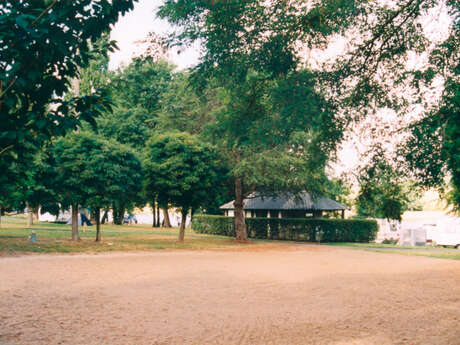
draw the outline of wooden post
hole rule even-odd
[[[341,214],[341,218],[344,219],[345,219],[345,210],[342,210]]]

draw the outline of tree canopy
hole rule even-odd
[[[92,95],[64,100],[63,96],[70,89],[70,79],[77,76],[79,67],[87,66],[91,55],[90,42],[94,42],[104,34],[118,19],[120,15],[133,8],[134,0],[123,0],[112,3],[100,0],[52,1],[5,1],[0,6],[0,39],[2,43],[0,50],[0,151],[2,155],[19,151],[28,143],[39,144],[53,135],[62,134],[67,130],[75,127],[81,119],[93,122],[94,114],[99,112],[100,97],[97,91]],[[100,51],[104,54],[115,46],[115,42],[111,42]]]
[[[225,178],[225,170],[219,163],[219,158],[214,147],[201,141],[196,137],[186,133],[171,133],[152,137],[147,143],[144,157],[145,177],[145,189],[147,194],[154,194],[161,204],[170,204],[182,210],[182,218],[179,241],[183,241],[186,216],[190,209],[195,210],[212,202],[220,185]]]
[[[111,96],[113,104],[113,111],[105,113],[97,119],[99,132],[106,137],[115,139],[121,143],[127,144],[140,151],[157,123],[158,113],[160,109],[160,100],[162,96],[168,89],[172,81],[173,76],[172,72],[173,66],[165,61],[157,61],[151,57],[147,56],[142,58],[136,58],[128,65],[119,69],[110,75],[106,88]]]
[[[141,162],[130,148],[111,140],[102,139],[92,132],[80,132],[70,134],[55,141],[50,151],[50,174],[48,183],[59,197],[58,201],[65,207],[69,205],[76,206],[81,205],[93,207],[98,210],[103,207],[108,207],[117,204],[126,205],[137,201],[141,192],[143,176]]]
[[[401,180],[401,174],[389,164],[381,147],[377,147],[370,150],[368,154],[368,162],[360,170],[358,180],[360,188],[358,194],[356,202],[358,215],[367,217],[393,219],[401,221],[401,217],[403,213],[407,208],[409,203],[407,192]]]

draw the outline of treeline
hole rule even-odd
[[[168,226],[168,208],[173,207],[179,209],[182,215],[179,240],[183,241],[186,215],[200,208],[215,213],[219,205],[228,199],[227,177],[228,169],[226,160],[213,145],[201,137],[210,115],[200,109],[208,100],[197,95],[188,84],[187,73],[173,72],[174,66],[165,61],[149,56],[136,57],[130,64],[115,71],[108,71],[108,59],[106,55],[95,53],[88,67],[80,71],[80,78],[72,80],[72,88],[66,97],[86,97],[97,89],[104,93],[110,104],[100,109],[100,113],[89,121],[83,121],[77,129],[61,137],[55,137],[37,150],[30,151],[19,166],[8,166],[8,171],[23,176],[5,185],[15,192],[1,199],[1,210],[27,207],[29,211],[38,210],[56,215],[63,210],[72,209],[72,240],[78,240],[78,207],[82,206],[90,208],[97,225],[96,241],[100,241],[100,226],[101,212],[112,211],[114,224],[122,224],[125,212],[149,204],[153,207],[154,226],[160,226],[158,213],[161,208]],[[94,43],[100,46],[106,44],[106,37]]]

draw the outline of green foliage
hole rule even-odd
[[[198,93],[190,84],[189,73],[176,73],[173,79],[160,99],[160,108],[158,115],[156,130],[160,132],[163,131],[173,131],[186,132],[191,134],[198,135],[203,133],[207,125],[215,120],[215,111],[219,106],[217,94],[220,92],[220,88],[208,84],[206,88]]]
[[[418,182],[412,181],[407,181],[402,183],[403,193],[407,198],[407,211],[423,211],[423,205],[421,200],[423,196],[423,190]]]
[[[225,170],[219,163],[219,157],[213,147],[201,141],[196,137],[186,133],[171,133],[152,137],[146,144],[144,161],[145,175],[145,191],[150,200],[157,200],[162,204],[170,204],[187,211],[191,208],[195,210],[213,201],[218,185],[225,179]]]
[[[230,174],[234,182],[237,211],[241,210],[241,200],[252,191],[270,192],[282,190],[304,190],[319,191],[325,180],[324,168],[342,135],[342,124],[332,103],[326,101],[323,95],[318,92],[317,76],[310,71],[301,69],[297,52],[298,43],[302,40],[318,43],[327,35],[337,31],[341,27],[336,23],[347,24],[343,19],[348,11],[353,11],[354,5],[340,7],[345,1],[323,1],[310,7],[299,1],[277,1],[270,3],[258,0],[240,1],[166,1],[157,14],[177,25],[179,30],[170,39],[175,44],[187,44],[198,40],[203,46],[203,55],[191,78],[196,89],[201,92],[211,80],[219,89],[215,120],[210,123],[205,133],[224,155],[232,169]],[[237,238],[243,241],[246,237],[243,219],[238,219]],[[328,17],[339,6],[342,11]]]
[[[375,220],[312,219],[290,218],[246,218],[249,237],[253,238],[282,240],[334,242],[368,242],[373,241],[378,230],[378,226]],[[202,233],[227,236],[235,236],[233,217],[201,215],[194,215],[192,223],[192,227],[195,232]]]
[[[123,0],[112,3],[104,0],[48,1],[2,1],[0,8],[0,167],[2,173],[0,180],[0,204],[20,208],[26,199],[34,201],[39,194],[50,194],[38,187],[40,173],[35,165],[35,154],[53,137],[63,135],[81,124],[83,119],[93,124],[95,117],[110,108],[110,103],[104,92],[100,90],[76,96],[70,95],[71,80],[77,78],[82,68],[88,66],[90,59],[94,54],[107,57],[107,51],[114,49],[116,43],[107,41],[102,45],[95,45],[96,40],[103,36],[118,19],[119,15],[131,10],[135,0]]]
[[[455,210],[459,211],[460,207],[459,139],[460,135],[459,123],[460,57],[460,4],[458,0],[441,1],[437,0],[402,0],[394,2],[390,7],[388,4],[364,1],[357,3],[359,15],[349,18],[351,26],[355,28],[354,35],[359,35],[361,39],[348,40],[349,52],[341,56],[331,70],[336,70],[329,74],[329,85],[332,94],[342,101],[342,107],[350,118],[358,120],[369,112],[374,112],[381,108],[392,108],[399,114],[399,119],[406,117],[412,122],[407,128],[410,134],[407,141],[400,146],[408,164],[405,173],[427,187],[437,187],[444,190],[446,180],[449,180],[450,200]],[[416,103],[425,110],[420,119],[414,122],[412,118]],[[427,30],[424,23],[434,20],[440,29],[436,34]],[[418,60],[428,57],[426,61],[417,64],[407,63],[412,55]],[[440,98],[433,97],[432,91],[439,91],[441,80],[444,88]],[[445,14],[449,15],[449,20],[440,20]]]
[[[273,79],[261,74],[251,72],[245,81],[230,88],[222,88],[217,95],[219,99],[215,120],[207,126],[205,134],[228,158],[232,176],[243,180],[246,195],[255,190],[266,192],[284,190],[302,190],[321,191],[325,181],[324,166],[334,151],[336,143],[341,137],[341,122],[336,118],[334,105],[325,101],[323,97],[315,91],[315,75],[308,71],[294,71],[285,76]]]
[[[203,48],[202,60],[197,69],[199,73],[198,78],[220,75],[227,79],[244,81],[249,70],[280,75],[296,69],[299,61],[296,49],[299,42],[307,42],[311,45],[324,43],[326,37],[341,30],[349,24],[349,14],[355,13],[355,1],[326,0],[308,5],[302,0],[268,2],[257,0],[214,1],[193,0],[189,1],[179,1],[167,0],[157,14],[177,26],[177,32],[170,38],[173,44],[183,45],[198,40]]]
[[[376,147],[375,151],[371,151],[372,156],[369,163],[361,169],[358,179],[360,189],[356,200],[357,212],[359,216],[402,220],[401,216],[407,208],[408,204],[407,191],[404,190],[403,185],[400,180],[400,175],[385,159],[384,154],[380,147]]]
[[[454,207],[455,211],[460,212],[460,115],[460,64],[457,64],[452,75],[447,80],[442,100],[442,107],[438,110],[433,112],[411,126],[411,135],[406,145],[402,150],[408,163],[408,167],[417,180],[426,187],[444,187],[446,174],[450,180],[450,191],[448,195],[448,200]]]
[[[347,206],[351,206],[352,202],[350,194],[351,194],[351,187],[348,183],[341,179],[336,178],[332,178],[327,180],[325,189],[326,191],[325,196],[332,199],[337,201]]]
[[[9,155],[18,160],[18,152],[39,147],[53,136],[64,134],[67,130],[75,128],[82,119],[92,121],[95,115],[101,112],[101,106],[108,106],[107,102],[101,98],[102,94],[97,92],[90,95],[63,100],[63,97],[70,87],[69,79],[77,77],[79,68],[87,66],[91,54],[90,42],[94,42],[104,34],[117,21],[119,16],[133,8],[133,0],[121,0],[113,3],[100,0],[79,0],[75,1],[3,1],[0,7],[0,94],[0,160],[5,159],[3,155]],[[113,49],[115,43],[111,41],[107,48]]]
[[[111,75],[107,88],[111,96],[114,106],[113,112],[106,113],[97,120],[99,133],[108,138],[116,139],[120,143],[127,144],[138,150],[142,150],[145,142],[150,135],[157,122],[157,114],[160,108],[160,100],[162,96],[168,89],[172,81],[173,74],[172,73],[173,66],[163,61],[156,61],[150,57],[136,58],[127,66],[118,70],[115,74]]]
[[[49,181],[52,185],[51,187],[59,197],[60,201],[64,207],[70,205],[77,204],[98,207],[112,206],[116,203],[125,205],[134,202],[138,199],[142,186],[142,169],[140,161],[132,150],[116,142],[99,138],[96,134],[88,132],[79,132],[81,133],[70,134],[56,141],[50,151],[50,164],[52,168],[50,172]]]
[[[196,232],[203,234],[208,234],[225,236],[234,237],[235,235],[234,225],[234,221],[232,217],[208,215],[197,214],[193,216],[192,223],[192,229]]]

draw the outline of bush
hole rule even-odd
[[[193,215],[192,228],[195,232],[200,233],[218,235],[235,237],[234,226],[232,217],[217,216],[207,215]]]
[[[322,219],[288,218],[246,218],[247,229],[249,238],[303,241],[322,242],[368,242],[373,241],[378,230],[378,226],[376,220],[356,219]],[[235,236],[233,220],[233,217],[201,215],[197,215],[193,217],[192,227],[195,232],[202,233],[227,236]]]

